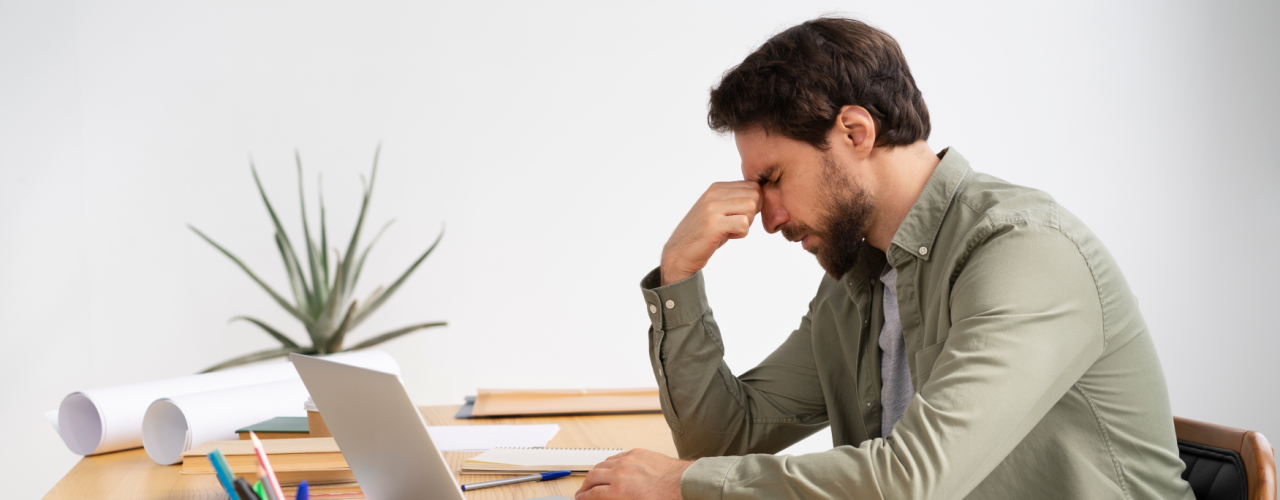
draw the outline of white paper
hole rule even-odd
[[[239,438],[234,430],[279,416],[306,416],[300,403],[308,397],[307,389],[301,380],[282,381],[159,399],[150,405],[145,414],[142,425],[142,443],[149,456],[159,464],[167,465],[181,462],[181,454],[195,446],[214,440],[234,440]]]
[[[300,379],[291,363],[284,361],[209,373],[75,392],[65,397],[59,408],[57,429],[64,442],[72,452],[82,455],[90,455],[133,448],[142,446],[142,427],[144,416],[151,404],[159,399],[266,383]],[[328,358],[349,364],[398,374],[398,367],[389,355],[381,351],[372,350],[332,355]],[[302,399],[289,402],[295,408],[301,408]],[[259,422],[259,420],[240,424],[232,429]]]
[[[466,461],[533,467],[546,466],[571,466],[588,469],[612,456],[624,451],[619,449],[513,449],[499,448],[485,452]]]
[[[486,451],[492,448],[506,447],[517,448],[543,448],[553,438],[560,428],[558,424],[533,424],[531,425],[483,425],[461,426],[429,426],[428,431],[435,446],[441,451]]]

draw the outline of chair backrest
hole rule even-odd
[[[1274,450],[1264,436],[1258,432],[1239,429],[1182,418],[1174,417],[1175,430],[1181,457],[1186,466],[1182,477],[1191,484],[1197,500],[1277,500],[1276,472],[1274,458]]]

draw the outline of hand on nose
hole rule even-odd
[[[686,278],[704,267],[714,252],[729,240],[745,237],[756,215],[760,212],[763,202],[762,188],[756,183],[748,181],[715,182],[699,199],[678,226],[664,247],[661,266],[662,284],[669,284]]]

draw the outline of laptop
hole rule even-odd
[[[428,433],[426,424],[397,375],[303,355],[291,354],[290,358],[302,379],[366,497],[370,500],[422,499],[465,500],[459,484],[450,468]],[[550,496],[529,500],[570,500],[566,497]]]

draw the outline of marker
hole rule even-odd
[[[309,500],[309,486],[307,481],[303,479],[298,486],[297,489],[295,500]]]
[[[258,459],[261,479],[265,484],[264,489],[267,493],[268,500],[287,500],[272,468],[266,453],[262,446],[261,442],[253,431],[249,431],[249,435],[254,447],[255,453]]]
[[[215,470],[217,478],[227,492],[230,500],[241,500],[235,489],[234,484],[235,477],[230,467],[225,458],[219,449],[215,449],[207,455]]]
[[[242,477],[236,479],[234,483],[234,487],[242,500],[262,500],[262,499],[249,483]]]
[[[492,487],[528,482],[552,480],[568,476],[572,473],[568,470],[560,470],[507,479],[462,485],[462,491],[468,491]]]
[[[266,492],[266,489],[261,479],[255,482],[253,488],[255,493],[260,500],[268,500],[268,496]]]

